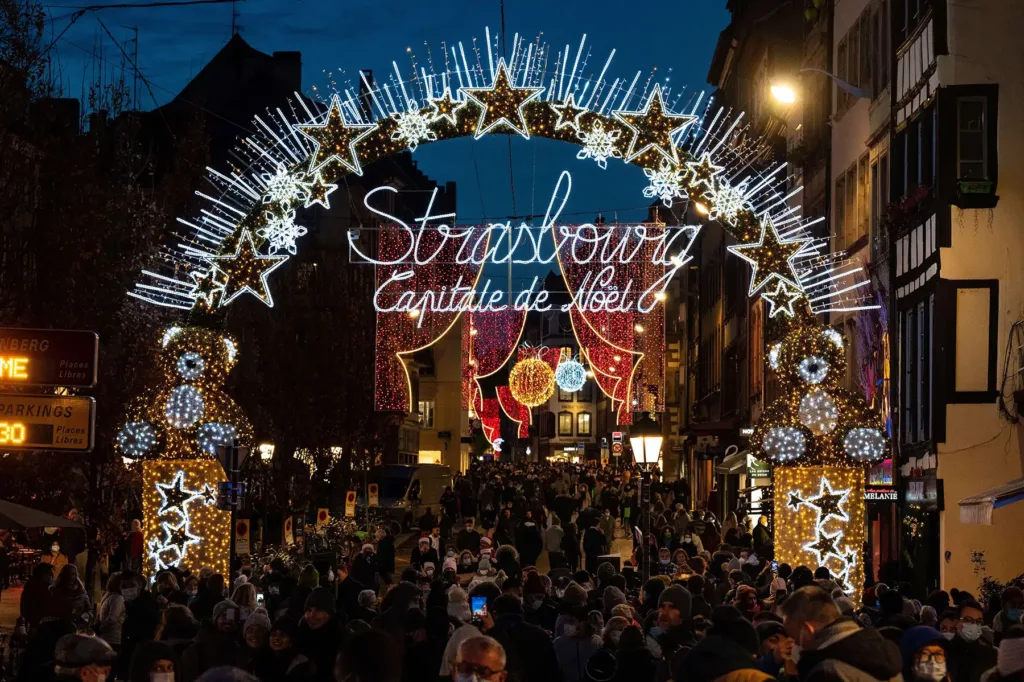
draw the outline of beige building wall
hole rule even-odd
[[[462,321],[460,320],[432,348],[435,376],[421,378],[419,400],[426,405],[433,402],[433,424],[429,427],[425,421],[421,427],[419,445],[420,463],[439,463],[448,465],[453,473],[466,470],[468,466],[468,449],[461,445],[461,436],[468,430],[468,414],[461,406],[461,350]],[[438,434],[447,434],[444,439]],[[421,418],[425,417],[421,408]]]
[[[1012,324],[1024,316],[1024,222],[1024,129],[1019,112],[1024,105],[1024,43],[1019,34],[1024,21],[1024,3],[1001,0],[974,0],[970,3],[948,2],[949,55],[938,57],[939,83],[945,85],[999,83],[998,144],[998,205],[992,210],[963,210],[952,206],[952,247],[940,250],[942,279],[999,279],[996,388],[1004,372],[1004,353]],[[955,587],[976,591],[983,574],[1004,581],[1024,572],[1024,542],[1020,533],[1024,525],[1024,502],[994,510],[992,526],[961,524],[958,501],[1024,475],[1020,425],[1012,425],[1000,417],[996,403],[948,405],[946,442],[938,445],[938,475],[944,482],[945,510],[941,515],[941,582],[944,589]],[[987,365],[987,346],[977,343],[979,337],[987,337],[988,303],[971,294],[959,295],[956,313],[969,321],[957,325],[957,366],[951,369],[960,390],[969,390],[979,379],[977,372]],[[984,552],[984,574],[970,558],[977,552]]]

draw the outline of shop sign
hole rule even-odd
[[[899,490],[892,488],[866,488],[864,494],[865,501],[894,502],[899,502]]]

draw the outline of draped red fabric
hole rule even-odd
[[[384,288],[376,298],[377,312],[377,328],[375,409],[379,411],[411,411],[410,381],[406,364],[406,357],[437,342],[459,319],[460,312],[435,312],[427,309],[431,302],[458,286],[475,287],[481,267],[472,263],[458,264],[457,257],[461,241],[453,239],[447,239],[437,230],[430,229],[410,231],[394,226],[384,226],[379,233],[378,260],[388,262],[401,259],[401,263],[377,266],[377,282],[378,288],[395,275],[409,273],[410,277]],[[486,227],[468,227],[471,241],[481,236]],[[414,264],[416,256],[425,260],[436,253],[425,265]],[[413,318],[407,311],[407,307],[415,307],[420,313]],[[476,249],[486,248],[487,239],[481,237]],[[380,312],[394,307],[402,307],[399,311]]]
[[[494,440],[500,436],[500,405],[497,397],[485,398],[478,384],[474,380],[473,387],[473,403],[476,416],[480,419],[484,435],[488,442],[493,444]]]
[[[509,418],[518,424],[518,438],[529,438],[529,428],[532,422],[532,410],[515,399],[512,394],[511,389],[507,386],[498,386],[496,390],[499,403],[502,409]]]
[[[464,319],[463,340],[462,372],[464,407],[469,407],[474,379],[491,375],[503,367],[516,349],[524,327],[526,318],[526,311],[511,309],[500,311],[491,311],[467,313]]]

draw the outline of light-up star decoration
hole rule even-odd
[[[165,534],[165,542],[162,551],[171,546],[177,548],[180,557],[184,559],[188,546],[200,544],[201,538],[192,534],[190,531],[188,518],[185,518],[178,526],[174,526],[164,521],[161,526]]]
[[[208,260],[215,261],[215,265],[227,275],[227,281],[220,305],[225,306],[242,294],[247,292],[253,295],[269,307],[273,307],[273,301],[267,281],[268,276],[288,259],[288,256],[260,255],[257,251],[251,232],[243,229],[234,253],[222,256],[209,257]]]
[[[492,87],[471,88],[463,87],[459,90],[482,108],[474,136],[477,140],[490,132],[515,132],[526,139],[530,137],[528,126],[523,115],[523,106],[537,97],[544,91],[544,87],[515,87],[503,58],[498,60]]]
[[[446,87],[440,98],[427,99],[431,109],[430,115],[433,122],[437,122],[443,119],[447,120],[451,125],[457,125],[457,115],[456,110],[465,105],[465,101],[460,101],[452,99],[452,93],[450,87]]]
[[[819,496],[807,500],[806,503],[820,510],[819,527],[823,525],[831,516],[843,521],[849,521],[849,517],[840,505],[844,503],[851,490],[834,491],[826,478],[822,478],[820,484]]]
[[[315,144],[314,150],[310,157],[309,174],[315,173],[331,161],[336,161],[351,172],[362,175],[362,170],[356,145],[361,140],[377,128],[377,124],[347,124],[344,119],[340,97],[336,93],[333,97],[323,124],[298,124],[293,127]]]
[[[685,129],[696,120],[697,116],[669,113],[665,106],[660,84],[656,83],[643,108],[639,111],[617,110],[612,112],[614,117],[625,125],[632,134],[630,144],[626,154],[626,162],[631,161],[649,150],[655,150],[672,163],[679,164],[678,152],[673,138],[676,133]]]
[[[202,491],[187,490],[184,486],[184,471],[178,471],[170,484],[156,483],[156,487],[161,497],[161,504],[157,514],[162,515],[170,511],[176,511],[183,517],[187,517],[187,506],[191,501],[202,498]]]
[[[800,299],[803,294],[799,290],[791,289],[785,282],[780,280],[777,284],[774,289],[767,289],[760,295],[769,305],[769,318],[773,318],[780,314],[790,318],[795,316],[794,304]]]
[[[223,295],[226,283],[223,279],[218,277],[219,272],[216,267],[211,267],[209,270],[201,271],[196,270],[189,273],[194,283],[194,285],[190,293],[197,301],[210,308],[214,307],[218,297]]]
[[[585,107],[577,106],[574,100],[574,93],[570,92],[563,102],[553,102],[549,103],[550,108],[556,113],[557,117],[555,124],[555,130],[559,130],[563,128],[570,128],[580,133],[581,119],[582,115],[589,110]]]
[[[304,204],[304,208],[311,208],[314,204],[318,204],[326,209],[330,209],[330,204],[328,198],[330,194],[337,190],[339,185],[325,182],[321,173],[318,172],[314,174],[311,182],[305,183],[306,193],[307,197]]]
[[[727,246],[730,252],[742,258],[753,265],[748,295],[752,296],[769,282],[774,279],[783,281],[793,289],[800,290],[793,261],[812,240],[807,238],[782,239],[773,223],[769,214],[765,213],[762,219],[759,240],[755,243]]]
[[[705,152],[699,159],[687,162],[686,166],[693,188],[695,189],[703,186],[707,192],[715,192],[716,180],[719,173],[724,170],[724,166],[719,166],[713,163],[710,153]]]
[[[798,495],[794,493],[789,493],[789,500],[786,504],[795,511],[798,511],[801,504],[805,504],[805,501],[801,499]]]
[[[817,562],[818,566],[823,565],[825,559],[829,556],[838,554],[836,547],[836,542],[841,539],[843,534],[839,532],[829,535],[825,533],[819,527],[816,542],[810,544],[804,545],[804,549],[815,553],[817,557]]]

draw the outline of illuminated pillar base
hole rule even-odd
[[[227,480],[224,471],[218,460],[148,460],[143,462],[143,489],[144,573],[151,577],[160,571],[177,565],[196,573],[203,566],[211,567],[217,573],[228,575],[230,535],[231,531],[230,512],[219,510],[216,504],[218,483]]]
[[[835,580],[854,601],[860,607],[864,578],[863,550],[866,535],[864,493],[865,473],[863,468],[832,466],[812,466],[808,467],[777,467],[774,473],[775,559],[794,568],[803,565],[814,571],[818,566],[827,566]]]

